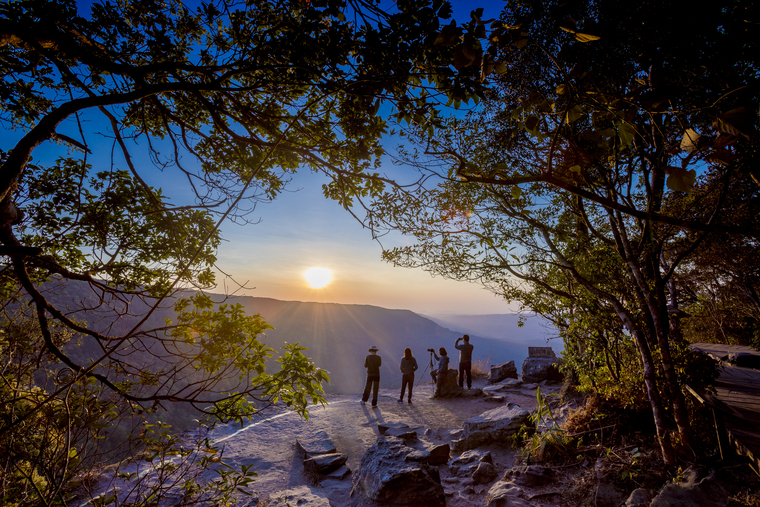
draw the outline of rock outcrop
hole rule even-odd
[[[550,347],[529,347],[529,357],[525,359],[522,365],[522,379],[524,382],[535,383],[546,381],[559,381],[563,380],[564,376],[559,370],[559,361],[554,352]]]
[[[497,383],[509,378],[514,379],[518,379],[517,369],[514,361],[507,362],[496,365],[492,365],[490,369],[490,375],[488,379],[488,383]]]
[[[443,382],[439,393],[439,397],[444,398],[448,398],[459,397],[463,395],[465,391],[463,388],[458,385],[458,370],[451,368],[445,372],[442,382]]]
[[[460,439],[452,441],[452,449],[457,452],[473,449],[483,444],[494,441],[504,441],[528,421],[529,412],[514,403],[509,403],[503,406],[487,411],[480,415],[469,419],[464,422],[462,435]]]
[[[534,507],[531,503],[527,501],[523,498],[525,494],[521,488],[511,483],[504,481],[499,481],[492,486],[489,490],[486,499],[486,507]]]
[[[296,440],[296,453],[303,458],[304,470],[310,473],[321,475],[328,475],[333,478],[344,478],[351,472],[345,464],[348,458],[345,454],[336,453],[336,447],[325,431],[321,431],[310,437],[301,437]]]
[[[678,484],[668,484],[652,501],[649,507],[666,507],[686,505],[693,507],[724,507],[728,505],[729,494],[716,477],[714,471],[705,476],[696,470],[690,470],[686,475],[686,480]]]
[[[638,488],[631,493],[623,507],[649,507],[652,499],[652,495],[647,489],[643,488]]]
[[[618,470],[611,466],[612,461],[602,458],[598,458],[595,467],[595,471],[597,482],[594,502],[595,506],[602,507],[619,507],[625,502],[628,495],[616,483],[615,479],[619,474]]]
[[[506,471],[503,477],[490,488],[487,496],[486,505],[489,507],[532,507],[531,503],[524,499],[526,495],[524,488],[534,488],[546,485],[554,480],[554,474],[551,469],[537,465],[514,468]]]
[[[427,448],[424,443],[416,439],[404,439],[392,436],[380,436],[377,441],[362,457],[360,467],[353,475],[351,497],[351,505],[355,507],[366,507],[379,505],[444,507],[446,503],[444,492],[437,468],[430,464],[437,462],[440,451],[433,452],[433,447]]]
[[[452,476],[463,477],[469,477],[477,484],[486,484],[491,482],[497,478],[498,474],[494,465],[491,453],[486,451],[471,450],[463,453],[449,463],[449,471]]]

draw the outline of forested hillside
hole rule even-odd
[[[309,349],[306,354],[319,367],[328,371],[331,381],[324,386],[327,392],[346,394],[359,391],[363,385],[365,373],[363,366],[364,359],[371,345],[377,346],[384,361],[381,371],[382,384],[386,387],[400,386],[399,362],[405,347],[410,347],[418,360],[421,374],[429,360],[428,348],[446,347],[454,363],[458,355],[452,344],[464,331],[453,331],[409,310],[392,310],[374,306],[290,301],[253,297],[224,297],[220,295],[210,295],[215,302],[228,305],[241,304],[248,315],[260,314],[274,328],[266,330],[261,339],[267,345],[279,351],[284,343],[299,343]],[[127,332],[145,318],[149,307],[138,299],[129,302],[129,313],[125,313],[126,303],[115,303],[114,311],[110,312],[103,308],[97,313],[81,311],[82,307],[92,306],[96,295],[87,284],[79,282],[50,283],[45,290],[46,298],[64,308],[78,309],[71,314],[99,332],[119,335]],[[545,341],[535,328],[530,330],[534,332],[522,341],[481,337],[474,332],[470,333],[474,348],[473,361],[492,364],[514,360],[518,368],[527,354],[527,346],[545,345]],[[147,329],[155,329],[164,324],[166,318],[176,323],[177,318],[172,299],[151,314],[142,325]],[[84,346],[71,346],[70,354],[85,363],[96,357],[101,350],[94,341],[84,338]],[[518,332],[517,317],[503,316],[502,323],[512,321],[513,329],[504,328],[504,336]],[[146,368],[155,359],[154,355],[145,354]],[[143,352],[135,350],[129,352],[134,360]],[[191,296],[194,292],[186,292],[185,297]],[[467,316],[474,321],[479,316]],[[495,316],[488,316],[492,323]]]
[[[445,347],[452,358],[452,366],[456,365],[457,352],[452,345],[462,333],[449,330],[422,316],[407,310],[393,310],[372,306],[279,301],[266,298],[242,297],[230,300],[244,305],[248,314],[259,313],[275,328],[266,332],[267,345],[277,348],[279,343],[297,341],[310,348],[306,354],[314,360],[319,367],[327,369],[330,373],[331,382],[326,391],[342,393],[358,392],[363,385],[365,373],[363,362],[371,345],[376,345],[383,360],[381,379],[383,387],[400,386],[401,378],[398,366],[405,347],[410,347],[418,361],[421,372],[429,360],[428,348]],[[475,347],[472,360],[495,363],[515,360],[518,368],[527,354],[528,343],[479,337],[471,332],[471,341]],[[537,335],[531,345],[544,344]]]

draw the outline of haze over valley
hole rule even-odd
[[[364,359],[370,346],[376,345],[383,360],[381,376],[382,387],[400,387],[399,363],[405,347],[410,347],[418,362],[420,369],[417,379],[429,362],[428,348],[446,347],[452,360],[452,368],[456,365],[458,354],[453,345],[457,338],[468,332],[474,345],[473,362],[486,366],[514,360],[519,370],[530,346],[547,346],[547,339],[556,336],[544,320],[534,316],[524,316],[525,326],[518,327],[519,315],[448,315],[427,317],[408,310],[386,309],[377,306],[291,301],[245,296],[226,297],[212,294],[212,299],[221,303],[242,305],[247,315],[260,314],[274,329],[267,330],[260,340],[279,352],[284,343],[299,343],[309,348],[306,354],[318,366],[329,372],[331,381],[325,388],[328,393],[343,394],[360,392],[365,378]],[[112,315],[78,312],[74,314],[87,322],[89,326],[113,335],[123,334],[139,322],[149,308],[141,300],[130,301],[130,314],[116,318]],[[91,306],[95,296],[86,284],[70,282],[47,286],[47,297],[58,304],[67,305],[72,309]],[[176,315],[172,309],[173,300],[168,300],[142,325],[146,329],[161,327],[167,318],[176,322]],[[557,339],[548,343],[559,352]],[[272,360],[269,368],[278,368]],[[117,304],[114,311],[120,311]]]

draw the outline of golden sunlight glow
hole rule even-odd
[[[312,267],[305,271],[303,275],[310,287],[316,289],[322,288],[328,285],[332,280],[332,273],[330,269],[319,267]]]

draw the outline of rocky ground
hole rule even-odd
[[[479,430],[483,414],[497,412],[503,421],[515,414],[514,421],[524,421],[537,407],[537,391],[556,401],[561,384],[526,384],[512,379],[493,387],[480,378],[458,398],[431,399],[433,385],[416,386],[412,404],[398,403],[398,390],[381,389],[377,408],[361,404],[359,396],[330,396],[326,407],[312,408],[308,422],[288,411],[273,413],[265,420],[255,421],[242,429],[220,425],[210,437],[224,447],[224,459],[237,470],[248,465],[258,474],[249,499],[241,497],[239,505],[250,507],[327,507],[372,507],[384,505],[523,507],[585,506],[604,507],[725,506],[744,505],[729,501],[731,484],[709,467],[684,471],[678,485],[672,484],[662,489],[664,479],[659,476],[645,488],[635,489],[646,484],[644,458],[636,448],[617,448],[608,458],[570,458],[568,464],[519,466],[522,447],[509,446],[509,439],[485,423],[499,443],[492,441]],[[572,408],[565,406],[553,411],[560,420],[568,415]],[[639,474],[621,487],[620,476],[626,472]],[[408,478],[392,479],[402,469],[416,471]],[[105,494],[124,486],[111,482]],[[384,502],[371,501],[376,492]],[[638,471],[630,465],[638,461]],[[652,463],[658,462],[654,451]],[[390,477],[390,483],[380,484]]]
[[[338,396],[329,398],[327,407],[312,409],[308,422],[301,420],[294,414],[285,413],[270,421],[255,423],[229,436],[219,436],[224,440],[226,457],[235,467],[252,464],[258,475],[254,488],[259,498],[264,500],[277,491],[305,484],[312,485],[327,496],[335,506],[349,505],[351,478],[329,478],[316,481],[313,475],[304,470],[303,458],[296,452],[296,440],[317,440],[326,433],[338,452],[347,456],[346,466],[353,472],[358,469],[362,456],[376,441],[380,434],[379,425],[407,424],[431,443],[449,443],[454,432],[461,431],[464,421],[501,405],[514,403],[530,412],[536,408],[536,383],[498,393],[502,398],[492,398],[475,394],[486,385],[485,380],[476,380],[471,390],[463,397],[447,399],[430,399],[434,391],[431,384],[416,386],[412,404],[398,403],[398,390],[381,389],[377,408],[360,404],[359,396]],[[441,480],[449,506],[485,505],[486,485],[462,484],[462,479],[450,476],[447,466],[440,466]],[[501,445],[485,445],[479,449],[490,451],[496,471],[499,475],[512,466],[516,452],[514,448]],[[546,395],[558,392],[559,384],[540,387]]]

